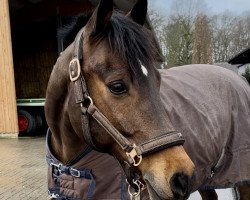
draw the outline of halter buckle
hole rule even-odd
[[[53,163],[50,163],[50,165],[52,168],[52,173],[53,173],[56,175],[60,175],[62,173],[61,168],[62,164],[61,163],[57,164]],[[55,169],[56,170],[59,172],[56,174],[55,173]]]
[[[126,154],[128,157],[130,163],[134,165],[132,166],[139,166],[142,160],[142,155],[138,155],[138,154],[135,148],[137,147],[135,146],[137,145],[133,144],[133,148],[130,152],[126,152]]]
[[[75,177],[79,178],[81,175],[80,171],[76,169],[72,168],[70,168],[70,174]]]
[[[71,80],[73,82],[77,80],[79,78],[81,70],[80,63],[78,58],[74,58],[70,61],[69,66],[70,81]]]

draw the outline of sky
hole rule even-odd
[[[221,13],[227,10],[236,14],[239,15],[242,13],[249,11],[250,13],[250,0],[204,0],[204,1],[206,5],[206,10],[211,14]],[[149,0],[149,8],[151,8],[159,10],[161,14],[166,15],[167,15],[168,12],[171,12],[171,6],[175,0]]]

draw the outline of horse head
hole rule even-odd
[[[166,140],[172,133],[174,137],[176,132],[170,121],[161,101],[160,92],[160,85],[161,79],[155,65],[163,60],[152,32],[143,26],[146,18],[147,10],[147,0],[139,0],[128,14],[124,15],[113,11],[113,0],[102,0],[84,27],[81,36],[81,43],[80,49],[82,60],[79,65],[87,86],[88,96],[92,99],[85,104],[94,104],[98,111],[105,116],[105,118],[129,144],[144,144],[143,148],[147,146],[156,146],[162,143],[157,140]],[[151,199],[182,199],[188,197],[190,180],[193,173],[193,164],[182,146],[183,143],[178,140],[170,145],[160,146],[156,149],[150,147],[148,152],[139,156],[132,157],[138,162],[138,166],[134,166],[132,170],[136,170],[147,186]],[[61,78],[65,84],[58,87],[58,91],[54,88],[47,92],[47,98],[49,99],[50,94],[61,91],[64,100],[62,104],[57,104],[57,108],[61,110],[60,116],[66,116],[67,124],[60,123],[64,128],[73,131],[77,136],[75,141],[83,141],[82,130],[81,123],[79,119],[81,114],[79,105],[75,103],[73,89],[74,81],[70,83],[67,69],[63,76],[65,79],[55,75],[54,83],[59,84]],[[90,133],[94,146],[103,151],[108,152],[115,156],[124,167],[124,161],[128,162],[128,152],[126,152],[112,135],[108,134],[106,129],[97,122],[97,120],[90,116],[89,121]],[[51,115],[55,116],[54,111],[50,111],[48,107],[52,104],[51,99],[46,101],[46,112],[47,118],[51,118]],[[48,120],[49,126],[56,131],[56,126]],[[129,152],[135,151],[132,146]],[[73,145],[72,149],[76,148],[77,145]]]

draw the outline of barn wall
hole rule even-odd
[[[16,134],[18,133],[17,114],[16,102],[15,87],[14,78],[13,63],[12,54],[11,35],[10,26],[9,11],[8,0],[1,0],[0,3],[0,56],[1,54],[0,61],[0,134],[8,134],[6,133]]]

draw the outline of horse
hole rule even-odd
[[[48,187],[49,199],[149,199],[153,200],[164,199],[187,199],[190,193],[197,190],[201,191],[221,187],[239,186],[246,194],[240,198],[246,200],[249,196],[250,170],[249,166],[250,150],[249,132],[250,128],[249,116],[250,112],[250,89],[245,81],[226,69],[210,65],[193,65],[173,68],[168,70],[158,70],[155,66],[164,61],[152,31],[143,26],[147,13],[147,0],[139,0],[134,6],[129,13],[125,14],[113,11],[113,0],[102,0],[77,35],[75,40],[59,57],[53,68],[49,81],[46,94],[45,110],[46,118],[49,128],[46,141],[47,147],[46,159],[48,163]]]

